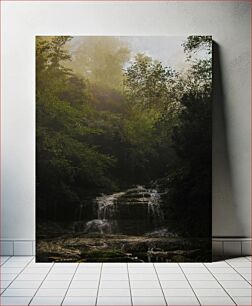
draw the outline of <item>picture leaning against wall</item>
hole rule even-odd
[[[212,131],[212,36],[164,37],[54,36],[36,36],[36,262],[184,262],[211,261],[211,239],[212,209],[211,205]]]

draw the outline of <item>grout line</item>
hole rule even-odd
[[[219,281],[207,266],[203,263],[203,264],[210,273],[215,279],[227,294],[235,304],[236,306],[237,304],[231,295],[229,295],[229,294]],[[222,274],[224,274],[223,272]]]
[[[251,263],[251,260],[249,259],[244,255],[242,257],[246,259],[247,261]]]
[[[46,278],[49,274],[55,263],[54,262],[48,271],[45,276],[42,280],[41,283],[35,292],[31,300],[28,305],[30,305],[35,296],[41,287],[44,282]],[[34,257],[35,259],[35,256]]]
[[[6,259],[8,260],[6,260],[0,264],[0,267],[4,267],[2,266],[7,262],[13,257],[15,256],[7,256],[5,256],[9,258]],[[6,257],[4,256],[1,257]]]
[[[168,304],[164,293],[163,288],[161,284],[161,282],[159,278],[158,271],[157,273],[156,267],[154,263],[152,263],[153,266],[156,274],[157,276],[158,281],[163,295],[164,300],[167,306]]]
[[[99,290],[100,286],[101,279],[103,267],[103,263],[102,263],[100,271],[100,275],[98,283],[97,293],[96,296],[95,305],[97,305],[98,299]]]
[[[201,304],[201,303],[197,295],[194,290],[194,289],[191,284],[189,280],[186,275],[186,274],[180,264],[178,262],[178,265],[180,268],[186,279],[189,284],[190,287],[199,303],[200,306]]]
[[[32,257],[30,261],[28,261],[28,263],[24,266],[25,267],[21,269],[21,270],[16,276],[10,283],[3,291],[0,295],[0,299],[3,297],[3,295],[2,297],[3,293],[7,290],[5,289],[8,289],[10,286],[16,279],[25,269],[31,262],[33,259]],[[10,256],[13,257],[15,256]]]
[[[240,275],[248,284],[249,282],[250,287],[251,286],[250,282],[244,277],[243,276],[243,275],[230,264],[229,263],[227,260],[226,262],[235,272],[236,273]]]
[[[63,303],[66,297],[68,291],[72,282],[75,275],[80,264],[81,263],[78,263],[76,268],[74,272],[73,271],[73,275],[70,281],[67,289],[63,298],[63,301],[62,299],[61,305],[63,305]]]
[[[128,276],[129,288],[130,292],[131,304],[132,306],[133,304],[133,300],[131,288],[130,278],[129,271],[128,263],[126,264]]]

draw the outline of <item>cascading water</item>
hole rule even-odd
[[[163,214],[160,208],[160,195],[156,189],[150,189],[152,190],[148,190],[149,197],[148,204],[148,213],[149,215],[154,217],[154,219],[160,218],[163,219]]]
[[[160,206],[161,200],[160,194],[157,189],[147,188],[144,186],[139,185],[123,192],[120,192],[108,195],[102,195],[95,198],[93,204],[96,209],[95,213],[97,217],[84,223],[84,233],[119,234],[117,233],[126,234],[135,234],[148,232],[150,230],[159,228],[163,219],[163,214]],[[81,216],[84,213],[80,213]]]
[[[117,193],[110,195],[103,195],[99,197],[96,198],[97,205],[98,207],[97,212],[97,216],[99,220],[110,220],[113,216],[116,210],[117,204],[117,199],[125,194],[125,192],[119,192],[121,193]]]

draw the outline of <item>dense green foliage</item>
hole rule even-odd
[[[211,41],[209,37],[189,37],[184,47],[191,65],[185,74],[180,74],[143,54],[137,54],[131,64],[125,67],[130,55],[128,47],[114,38],[89,38],[75,50],[74,56],[69,47],[70,36],[38,37],[36,48],[36,75],[37,161],[36,173],[37,177],[37,216],[41,219],[46,218],[54,220],[64,219],[73,220],[75,208],[101,193],[109,193],[127,188],[135,184],[150,184],[155,181],[162,181],[163,187],[170,190],[164,202],[167,221],[185,234],[203,235],[208,236],[211,217],[211,59]],[[190,54],[202,51],[202,45],[207,56],[198,58]]]

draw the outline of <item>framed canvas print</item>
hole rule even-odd
[[[112,36],[36,36],[36,262],[198,262],[211,261],[212,215],[211,179],[212,159],[212,36],[192,36],[187,37],[149,36],[118,37]]]

